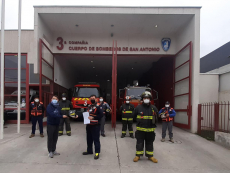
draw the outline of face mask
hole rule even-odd
[[[56,100],[52,100],[52,101],[53,104],[57,104],[59,102]]]
[[[94,104],[95,102],[95,100],[91,100],[91,103]]]
[[[61,99],[65,101],[67,99],[64,97]]]
[[[102,100],[104,99],[100,99],[100,102],[104,101]]]
[[[166,105],[164,106],[168,108],[169,106],[170,105]]]
[[[35,102],[39,102],[39,99],[35,99]]]
[[[149,99],[145,99],[144,102],[145,104],[149,104],[150,102],[150,100]]]
[[[131,101],[126,101],[127,104],[131,103],[129,102]]]

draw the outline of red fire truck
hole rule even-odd
[[[99,100],[100,94],[100,85],[96,83],[81,83],[81,82],[74,86],[73,91],[72,101],[73,107],[76,111],[77,116],[80,113],[85,112],[89,104],[91,104],[90,99],[89,99],[91,95],[96,95],[96,102],[100,101]]]
[[[117,110],[119,110],[122,104],[126,102],[125,101],[126,96],[130,96],[131,98],[131,99],[130,103],[134,105],[135,108],[139,105],[141,104],[141,95],[144,91],[148,91],[152,93],[153,99],[151,100],[151,104],[156,105],[154,106],[158,107],[158,92],[150,88],[149,85],[145,86],[140,86],[137,85],[133,86],[128,86],[123,89],[120,89],[119,92],[119,97],[117,106]],[[119,111],[118,112],[118,119],[121,119],[121,115]]]

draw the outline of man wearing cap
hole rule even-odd
[[[174,109],[170,107],[170,103],[168,101],[165,103],[165,107],[163,108],[159,111],[159,115],[162,119],[162,137],[161,141],[165,143],[166,131],[168,127],[170,142],[174,143],[172,130],[173,124],[173,117],[175,117],[176,113]]]
[[[67,97],[66,93],[63,93],[62,96],[62,100],[59,101],[59,105],[61,108],[61,116],[66,115],[66,118],[61,118],[59,126],[59,136],[63,135],[64,124],[65,124],[66,130],[67,135],[70,136],[71,136],[71,132],[70,121],[69,112],[72,108],[73,109],[72,103],[68,100],[65,98]]]
[[[124,104],[122,104],[121,108],[120,106],[120,111],[122,115],[122,133],[121,138],[124,138],[126,135],[127,126],[128,126],[129,134],[131,138],[134,138],[133,131],[133,121],[134,105],[132,104],[130,104],[130,100],[131,100],[130,96],[126,96],[126,100]]]

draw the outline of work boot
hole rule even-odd
[[[129,137],[134,138],[134,135],[132,134],[129,135],[131,136]]]
[[[132,160],[135,162],[137,162],[141,159],[140,158],[139,156],[134,156],[136,157]]]
[[[66,134],[69,136],[71,136],[71,132]]]
[[[51,158],[53,158],[54,155],[53,152],[51,152],[47,155]]]
[[[62,136],[64,134],[59,133],[58,136]]]
[[[125,134],[123,134],[122,133],[121,138],[124,138],[125,136]]]
[[[55,151],[54,150],[53,155],[60,155],[60,153],[59,153]]]
[[[105,134],[101,134],[101,136],[106,137],[106,135]]]
[[[95,160],[99,159],[99,153],[96,153],[94,157]]]
[[[162,137],[161,142],[165,142],[165,138],[163,138]]]
[[[43,139],[44,136],[42,132],[40,135],[40,137],[42,137]]]
[[[153,162],[156,163],[158,163],[158,160],[157,159],[153,157],[149,157],[148,159]]]
[[[82,153],[84,155],[94,154],[92,153],[88,153],[87,151]]]
[[[173,143],[174,143],[174,141],[172,137],[169,141]]]
[[[35,134],[32,134],[28,137],[31,138],[35,136]]]

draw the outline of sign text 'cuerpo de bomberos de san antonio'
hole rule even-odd
[[[68,49],[71,51],[112,51],[113,47],[104,47],[90,46],[88,45],[88,41],[83,41],[85,40],[79,41],[64,41],[62,37],[58,37],[57,40],[59,44],[60,45],[56,46],[58,50],[63,50],[64,46],[68,46]],[[156,52],[160,51],[160,48],[158,47],[117,47],[117,51],[127,51],[144,52]]]

